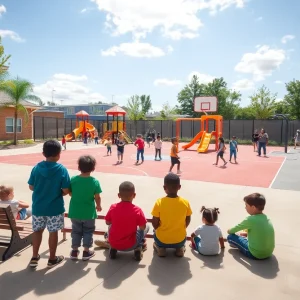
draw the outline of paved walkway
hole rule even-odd
[[[36,271],[28,270],[27,265],[31,256],[31,247],[0,265],[0,298],[5,300],[26,299],[32,300],[40,298],[45,299],[108,299],[112,300],[123,299],[137,300],[142,299],[149,300],[167,298],[177,300],[187,298],[191,299],[230,300],[267,300],[299,300],[300,290],[300,239],[295,238],[295,233],[300,227],[299,211],[300,207],[300,192],[200,182],[183,180],[180,194],[190,200],[193,212],[189,233],[202,222],[199,212],[201,205],[220,207],[219,224],[225,234],[226,230],[246,216],[243,200],[244,195],[254,192],[263,192],[267,200],[266,212],[273,221],[276,232],[276,249],[272,258],[264,261],[252,261],[241,256],[237,250],[226,248],[223,254],[216,257],[206,257],[193,253],[188,247],[185,258],[177,259],[171,251],[167,258],[159,258],[152,254],[152,240],[148,240],[148,249],[140,264],[133,260],[131,253],[119,255],[118,259],[114,261],[109,260],[105,251],[99,250],[94,258],[88,262],[66,260],[63,264],[51,270],[46,269],[48,255],[46,233],[42,244],[40,264]],[[130,180],[136,185],[137,195],[135,203],[143,208],[145,214],[149,216],[155,200],[163,195],[162,179],[158,178],[101,173],[93,174],[100,180],[103,190],[103,215],[108,209],[110,204],[117,201],[117,187],[124,180]],[[9,164],[0,164],[0,182],[12,184],[16,187],[15,198],[30,201],[31,195],[26,183],[32,167]],[[68,240],[59,244],[58,253],[68,256],[70,249],[70,235]],[[103,222],[98,221],[97,227],[105,229]],[[66,196],[66,207],[70,199]],[[0,236],[8,233],[0,231]],[[71,170],[70,175],[78,173]]]

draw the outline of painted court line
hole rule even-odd
[[[281,164],[281,165],[278,170],[273,179],[268,188],[272,188],[272,184],[273,185],[281,170],[287,158],[288,157],[285,157]]]

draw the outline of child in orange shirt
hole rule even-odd
[[[170,154],[171,160],[171,165],[169,171],[170,173],[175,165],[177,164],[177,174],[181,174],[180,167],[180,162],[179,158],[177,154],[178,141],[176,137],[171,138],[172,146]]]

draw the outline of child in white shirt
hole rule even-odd
[[[215,255],[219,254],[220,248],[225,249],[223,236],[220,227],[214,224],[218,220],[219,208],[205,208],[204,205],[201,209],[202,215],[202,221],[204,225],[198,227],[191,236],[192,238],[192,242],[191,247],[195,250],[197,250],[200,254],[205,255]]]
[[[14,216],[15,220],[24,220],[31,216],[31,210],[27,208],[29,208],[29,206],[27,202],[14,200],[14,191],[13,187],[9,187],[5,186],[1,185],[3,186],[0,186],[0,199],[2,203],[9,204],[11,207],[12,212]]]
[[[160,135],[158,135],[157,138],[154,143],[155,147],[155,160],[157,160],[157,156],[159,156],[159,160],[162,160],[161,155],[162,142],[161,139]]]

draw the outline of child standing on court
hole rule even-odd
[[[221,230],[219,226],[215,225],[215,223],[218,219],[219,209],[217,208],[205,208],[203,205],[201,209],[202,215],[202,221],[204,225],[198,227],[191,236],[192,238],[192,248],[196,250],[203,255],[215,255],[219,254],[220,246],[222,250],[224,247],[225,249],[223,236]]]
[[[109,227],[108,234],[108,241],[110,248],[109,253],[110,259],[115,259],[118,251],[134,251],[134,258],[139,261],[143,258],[143,252],[147,248],[145,240],[145,237],[149,229],[147,225],[147,221],[142,210],[137,206],[132,203],[136,195],[135,191],[135,187],[130,181],[126,181],[120,184],[118,196],[121,200],[120,202],[112,205],[111,206],[105,218],[106,223]],[[95,245],[102,247],[105,242],[101,241],[95,241]]]
[[[212,164],[217,166],[218,165],[219,157],[223,160],[224,164],[223,166],[226,166],[227,163],[224,158],[223,159],[224,153],[226,148],[224,140],[221,136],[219,139],[219,148],[217,152],[216,163]]]
[[[3,204],[9,204],[13,213],[15,220],[24,220],[30,217],[31,215],[31,210],[27,208],[29,208],[29,204],[23,201],[17,200],[14,199],[14,191],[13,187],[10,187],[2,185],[1,187],[0,185],[0,199]]]
[[[117,140],[116,142],[117,150],[117,157],[118,159],[117,164],[119,164],[123,163],[123,159],[125,143],[123,135],[121,134]]]
[[[111,150],[112,144],[112,142],[110,137],[108,137],[105,146],[106,144],[107,150],[107,156],[112,154],[112,148]]]
[[[65,135],[63,135],[62,140],[62,146],[64,149],[65,151],[66,149],[66,142]]]
[[[138,133],[137,138],[134,144],[137,148],[137,159],[136,164],[140,163],[139,162],[139,159],[141,155],[142,162],[143,164],[144,160],[144,153],[145,143],[143,139],[142,140],[142,136],[143,135],[139,134]]]
[[[230,157],[229,161],[231,162],[232,156],[234,157],[235,164],[237,163],[236,158],[237,158],[238,146],[236,139],[236,138],[237,137],[233,136],[229,143],[230,149]]]
[[[78,161],[78,168],[81,174],[71,178],[70,193],[71,198],[68,217],[72,220],[72,248],[70,258],[74,260],[78,260],[79,248],[82,244],[84,248],[82,258],[82,260],[88,260],[95,255],[94,251],[89,249],[93,246],[93,233],[95,229],[95,219],[97,219],[97,211],[99,212],[102,210],[100,193],[102,193],[99,181],[90,175],[95,170],[96,162],[94,157],[88,155],[84,156],[81,156]]]
[[[266,202],[265,198],[262,194],[258,193],[254,193],[244,197],[245,207],[247,212],[250,216],[234,227],[228,230],[229,235],[227,239],[230,246],[237,248],[246,256],[253,259],[263,259],[267,258],[271,256],[274,250],[275,246],[275,235],[273,226],[270,220],[263,212]],[[236,233],[243,230],[248,232],[238,235]]]
[[[169,171],[170,172],[171,172],[173,168],[177,163],[177,174],[181,174],[182,172],[180,170],[180,163],[179,156],[177,154],[178,141],[177,138],[173,137],[171,140],[172,144],[170,155],[171,159],[171,165]]]
[[[155,148],[155,160],[157,160],[157,156],[159,156],[159,160],[162,160],[161,156],[161,152],[162,144],[161,137],[162,136],[158,135],[156,141],[154,142]]]
[[[49,232],[49,249],[50,255],[47,266],[51,268],[59,264],[64,260],[64,256],[56,256],[56,251],[58,240],[58,231],[62,229],[64,225],[64,211],[65,213],[63,196],[69,194],[70,180],[67,169],[62,165],[56,162],[60,159],[61,150],[61,146],[59,142],[55,140],[47,140],[43,146],[43,154],[46,160],[39,163],[32,169],[30,177],[28,181],[29,189],[33,191],[32,198],[32,217],[33,239],[32,243],[33,255],[30,262],[30,267],[36,268],[40,259],[39,250],[42,240],[43,232],[46,227]]]
[[[166,196],[157,200],[152,211],[152,224],[155,230],[153,246],[159,256],[162,257],[166,256],[166,248],[174,248],[176,256],[180,257],[184,256],[186,239],[186,229],[190,224],[192,212],[190,206],[189,201],[177,195],[181,187],[179,176],[170,172],[164,179],[164,189],[166,193]]]

